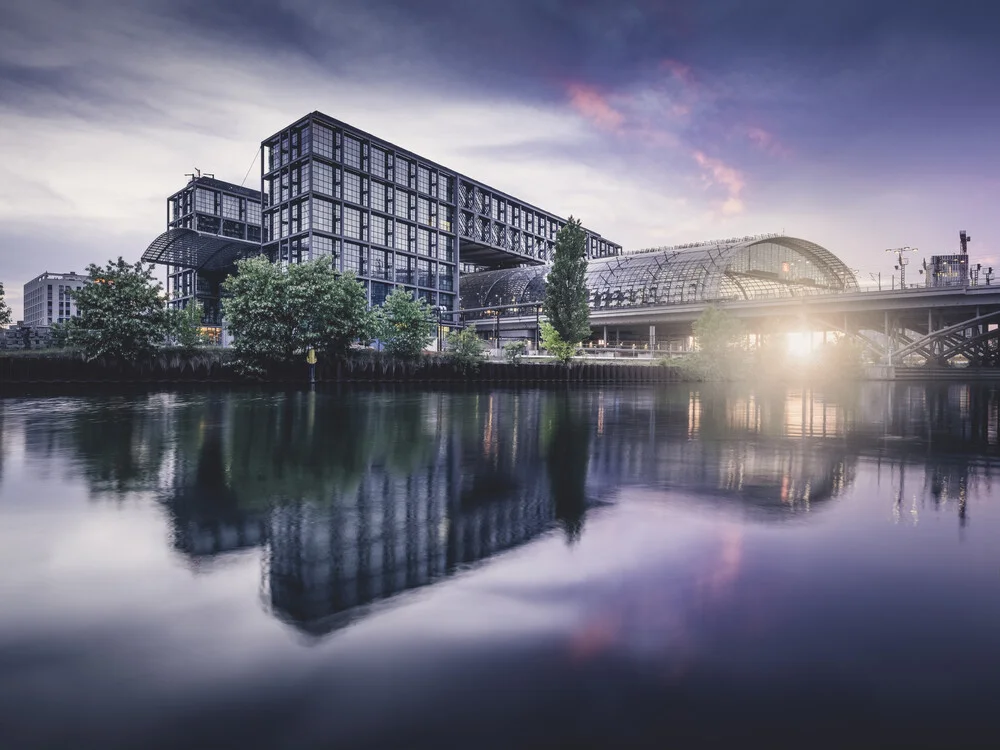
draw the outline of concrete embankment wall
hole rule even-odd
[[[638,383],[678,382],[681,378],[677,368],[660,366],[593,363],[574,363],[568,367],[552,363],[482,363],[477,371],[466,374],[458,370],[447,360],[431,358],[416,364],[381,358],[368,358],[327,364],[321,363],[316,367],[316,382],[450,382],[527,383],[531,382]],[[162,356],[138,363],[87,361],[78,356],[40,356],[0,357],[0,388],[33,384],[183,383],[244,383],[253,381],[239,375],[231,366],[219,358],[203,357]],[[307,366],[303,363],[272,370],[263,381],[277,383],[307,383],[309,378]]]

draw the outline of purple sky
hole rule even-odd
[[[165,225],[165,199],[195,166],[233,182],[257,185],[259,140],[313,109],[328,113],[561,215],[571,214],[628,249],[779,230],[817,242],[841,256],[866,284],[870,272],[892,273],[885,247],[919,246],[921,256],[957,250],[959,228],[971,232],[973,262],[996,263],[1000,246],[1000,145],[995,134],[1000,107],[1000,7],[988,2],[707,0],[512,0],[484,5],[461,0],[272,0],[216,1],[6,0],[0,40],[0,273],[16,317],[21,313],[21,284],[43,271],[75,271],[119,254],[134,260]]]

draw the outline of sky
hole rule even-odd
[[[957,251],[959,229],[969,230],[973,263],[996,264],[1000,247],[1000,143],[995,135],[1000,109],[1000,3],[905,0],[507,0],[488,4],[463,0],[129,0],[0,0],[0,279],[17,320],[23,283],[44,271],[79,271],[120,255],[134,261],[166,225],[166,197],[183,186],[195,168],[259,188],[259,142],[310,111],[321,111],[562,216],[579,216],[586,226],[631,249],[778,231],[816,242],[842,257],[863,282],[893,273],[894,257],[884,249],[911,246],[914,276],[921,257]]]

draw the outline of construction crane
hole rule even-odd
[[[906,246],[898,248],[887,249],[884,251],[897,254],[898,264],[895,268],[900,271],[900,275],[901,289],[905,289],[905,266],[909,263],[908,259],[904,257],[904,253],[912,251],[914,252],[918,251],[918,248]]]

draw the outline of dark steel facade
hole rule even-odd
[[[261,182],[267,205],[263,217],[263,249],[273,261],[292,263],[329,255],[340,271],[353,271],[365,284],[371,305],[379,305],[394,287],[404,287],[433,305],[457,311],[460,272],[543,264],[552,259],[556,235],[566,220],[316,111],[261,142]],[[618,255],[621,247],[588,230],[588,253],[594,258]]]
[[[259,191],[204,176],[196,176],[185,187],[167,199],[167,232],[155,240],[143,256],[144,261],[164,263],[167,267],[167,289],[169,306],[183,309],[192,299],[200,302],[204,311],[203,320],[208,325],[221,325],[220,284],[233,269],[233,262],[239,255],[259,249],[261,240],[262,195]],[[214,238],[224,238],[227,242],[220,242]]]

